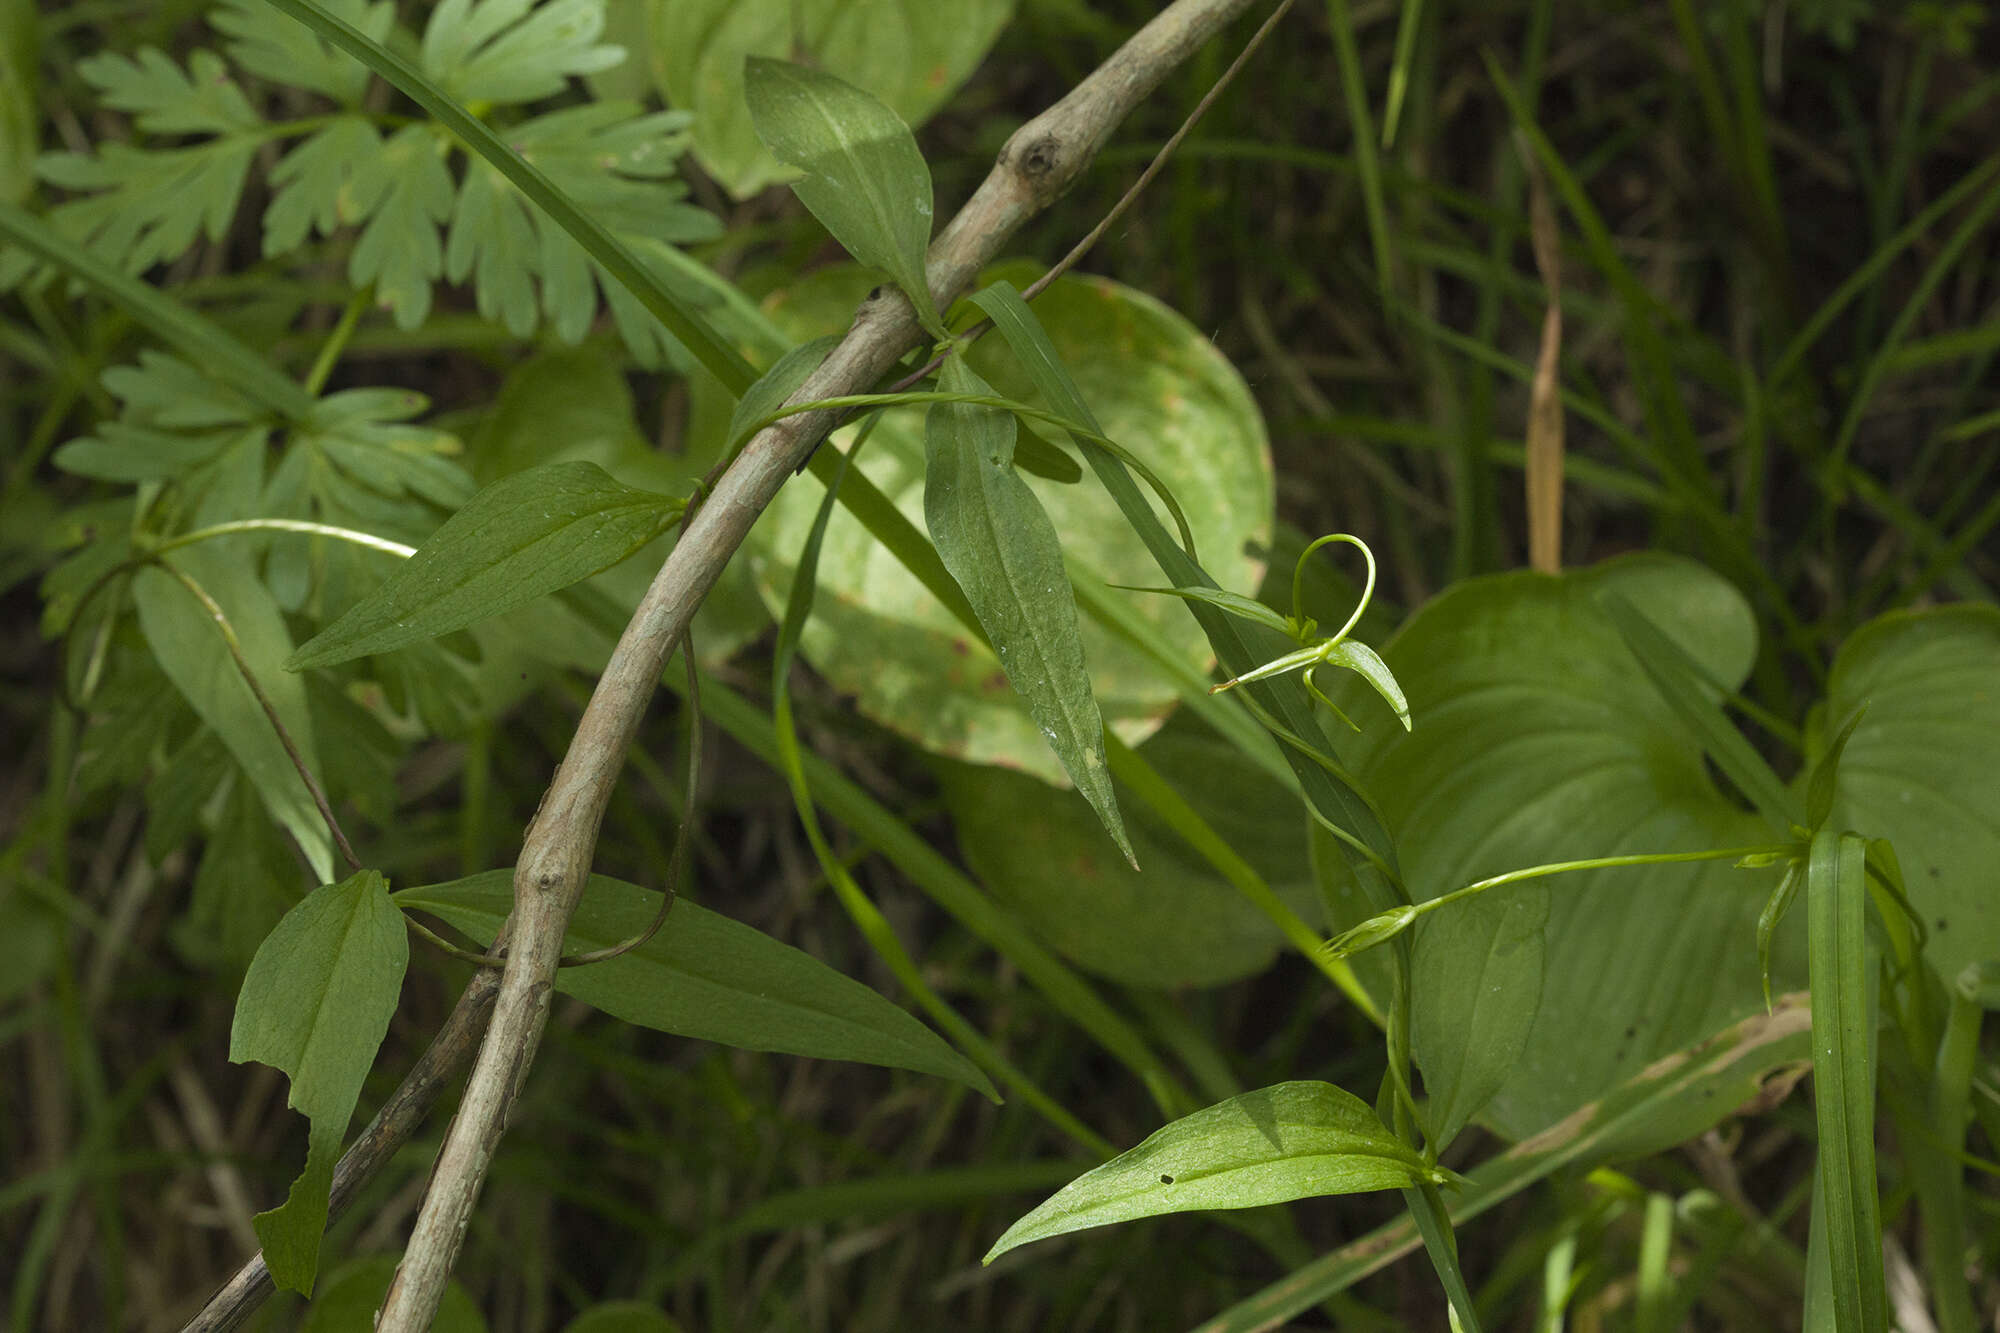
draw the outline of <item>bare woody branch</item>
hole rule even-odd
[[[697,609],[765,507],[836,423],[833,413],[815,412],[782,419],[753,437],[719,482],[665,562],[621,637],[524,841],[514,875],[515,901],[507,960],[470,1081],[433,1170],[431,1185],[376,1326],[385,1333],[418,1333],[431,1325],[487,1170],[542,1038],[565,929],[583,891],[606,805],[661,672]],[[990,174],[930,247],[927,277],[941,309],[962,294],[1018,228],[1072,186],[1129,111],[1202,44],[1249,6],[1251,0],[1175,0],[1063,99],[1012,135]],[[867,391],[924,335],[901,292],[884,287],[863,304],[845,338],[789,401],[802,402]],[[255,1260],[188,1327],[205,1332],[236,1327],[268,1291],[269,1277]],[[419,1064],[427,1077],[408,1099],[409,1081],[392,1102],[404,1137],[455,1069],[458,1056],[434,1046]],[[394,1149],[377,1130],[391,1114],[387,1106],[339,1168],[351,1191]],[[454,1012],[448,1031],[474,1031],[494,982],[482,972]]]

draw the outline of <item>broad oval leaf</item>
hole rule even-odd
[[[827,72],[754,55],[745,63],[745,90],[756,131],[776,157],[806,174],[790,184],[798,197],[856,261],[889,274],[905,292],[926,327],[939,334],[944,331],[924,272],[933,214],[931,173],[908,127],[887,107],[865,91]]]
[[[1084,1174],[1008,1228],[983,1259],[984,1263],[1028,1242],[1113,1223],[1193,1210],[1246,1208],[1323,1195],[1403,1188],[1422,1180],[1444,1181],[1448,1174],[1425,1165],[1414,1149],[1394,1136],[1366,1103],[1332,1084],[1297,1080],[1239,1095],[1172,1122],[1134,1148]]]
[[[575,583],[622,561],[659,535],[682,507],[677,499],[620,485],[594,463],[555,462],[507,477],[479,492],[378,588],[302,647],[286,665],[293,670],[328,665],[450,633]]]
[[[1993,775],[1994,754],[2000,753],[2000,611],[1985,605],[1963,605],[1886,615],[1859,629],[1840,650],[1829,677],[1825,716],[1836,723],[1867,704],[1841,755],[1831,826],[1889,839],[1905,872],[1907,890],[1927,929],[1926,956],[1942,977],[1952,978],[1965,968],[2000,956],[2000,903],[1992,889],[1992,868],[2000,863],[2000,783]]]
[[[311,1294],[334,1168],[352,1111],[397,1004],[408,953],[406,931],[379,872],[363,870],[336,885],[321,887],[294,907],[264,941],[248,969],[238,999],[231,1033],[230,1059],[235,1062],[257,1061],[282,1070],[291,1080],[289,1104],[310,1121],[306,1167],[280,1208],[258,1215],[254,1224],[273,1278],[278,1286]]]
[[[1036,302],[1107,434],[1138,452],[1179,495],[1214,579],[1225,587],[1253,590],[1263,570],[1245,544],[1266,549],[1274,517],[1273,473],[1261,418],[1239,375],[1200,331],[1148,296],[1102,280],[1064,279]],[[1001,662],[844,510],[834,515],[822,546],[819,597],[800,644],[803,656],[868,716],[933,752],[975,763],[1004,765],[1059,784],[1065,774],[1001,668]],[[1160,570],[1113,501],[1095,482],[1063,486],[1025,478],[1060,535],[1067,560],[1114,584],[1156,584]],[[1103,718],[1122,739],[1134,745],[1156,730],[1175,705],[1180,687],[1125,638],[1088,620],[1082,626],[1085,657]],[[823,486],[807,474],[784,487],[744,547],[767,606],[778,615]],[[915,524],[923,524],[923,413],[914,407],[884,411],[855,465]],[[801,339],[847,323],[871,280],[857,269],[819,273],[772,299],[769,313],[789,336]],[[1214,657],[1200,630],[1171,598],[1133,597],[1129,604],[1196,675],[1207,671]],[[1000,339],[986,338],[971,351],[970,366],[1003,395],[1035,403],[1035,391]],[[856,427],[845,427],[831,442],[845,447]]]
[[[740,200],[784,176],[784,169],[761,144],[751,122],[744,94],[745,56],[759,55],[803,60],[871,91],[913,128],[929,117],[974,69],[1014,11],[1016,0],[957,0],[946,6],[927,0],[649,0],[650,61],[669,104],[694,112],[694,148],[704,167]]]
[[[333,864],[330,837],[308,790],[275,730],[236,666],[220,630],[204,606],[172,575],[147,567],[133,576],[132,595],[142,631],[161,669],[241,765],[271,816],[292,835],[320,880],[331,879]],[[251,566],[207,546],[183,548],[168,557],[214,599],[228,618],[244,656],[308,770],[319,776],[318,753],[303,683],[282,669],[293,645],[278,606]]]
[[[1550,890],[1546,882],[1533,881],[1486,893],[1433,914],[1419,927],[1414,954],[1413,1032],[1421,1032],[1422,1070],[1430,1097],[1427,1113],[1432,1147],[1441,1152],[1509,1080],[1540,1008],[1545,966],[1545,932],[1550,910]]]
[[[1739,594],[1720,577],[1678,558],[1640,555],[1557,577],[1518,572],[1463,582],[1422,608],[1382,650],[1422,724],[1408,734],[1380,708],[1359,706],[1363,682],[1323,677],[1323,684],[1363,727],[1346,756],[1396,838],[1411,896],[1419,902],[1493,874],[1544,863],[1624,853],[1693,851],[1768,842],[1769,828],[1715,788],[1698,742],[1660,693],[1596,598],[1611,588],[1712,673],[1719,687],[1735,688],[1755,655],[1753,624]],[[1483,895],[1473,920],[1451,921],[1464,905],[1435,912],[1417,926],[1413,994],[1424,998],[1411,1033],[1428,1089],[1454,1124],[1474,1114],[1511,1139],[1536,1133],[1668,1054],[1764,1007],[1755,941],[1757,917],[1777,875],[1704,862],[1579,872]],[[1544,964],[1525,935],[1502,957],[1490,932],[1509,919],[1529,935],[1539,890],[1548,895]],[[1779,936],[1774,977],[1787,990],[1803,978],[1796,928]],[[1379,994],[1383,960],[1363,953],[1353,963]],[[1375,909],[1352,900],[1351,925]],[[1336,873],[1335,894],[1352,892]]]
[[[1052,800],[1045,784],[999,768],[940,763],[937,769],[961,853],[976,877],[1058,951],[1090,971],[1126,984],[1151,987],[1216,986],[1256,973],[1269,965],[1284,942],[1277,928],[1142,802],[1126,794],[1123,805],[1142,872],[1130,869],[1080,802]],[[1313,922],[1322,919],[1306,853],[1304,823],[1294,794],[1229,743],[1182,712],[1139,750],[1142,756],[1237,848],[1288,906]]]
[[[939,555],[974,609],[1010,681],[1062,765],[1134,868],[1138,867],[1120,815],[1105,757],[1102,720],[1088,674],[1075,603],[1056,530],[1033,493],[1011,466],[1017,423],[1007,411],[968,403],[936,403],[926,416],[925,518]],[[941,383],[946,392],[990,395],[991,388],[955,356],[946,363]]]
[[[915,1018],[876,992],[801,951],[749,927],[682,899],[675,902],[659,932],[643,945],[607,961],[560,970],[556,988],[623,1020],[665,1032],[757,1051],[770,1051],[914,1070],[958,1081],[998,1101],[985,1074]],[[486,946],[513,905],[512,871],[495,870],[448,883],[405,889],[393,895],[397,906],[436,915]],[[644,931],[656,917],[661,895],[609,877],[592,875],[566,935],[566,950],[581,951],[610,947]]]

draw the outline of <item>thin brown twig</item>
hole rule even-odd
[[[1560,380],[1562,336],[1560,239],[1554,206],[1541,165],[1523,136],[1517,132],[1517,142],[1525,165],[1530,197],[1530,233],[1533,255],[1548,296],[1532,382],[1525,435],[1526,455],[1525,480],[1530,568],[1540,573],[1560,573],[1565,442]]]

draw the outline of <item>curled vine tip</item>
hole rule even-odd
[[[1399,935],[1420,915],[1420,908],[1406,904],[1369,918],[1321,945],[1324,953],[1330,958],[1341,959],[1370,949]]]

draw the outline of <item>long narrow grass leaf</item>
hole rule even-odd
[[[1823,1224],[1834,1333],[1879,1333],[1886,1328],[1886,1302],[1879,1201],[1876,1187],[1873,989],[1865,926],[1868,899],[1863,839],[1822,828],[1813,838],[1807,875],[1809,970],[1812,993],[1814,1077],[1819,1150],[1815,1205]]]

